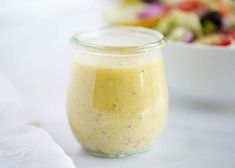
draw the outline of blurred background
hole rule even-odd
[[[67,124],[65,105],[66,92],[72,60],[75,52],[70,45],[69,40],[73,33],[106,24],[104,10],[110,7],[119,0],[115,0],[19,0],[0,0],[0,121],[1,125],[12,125],[16,123],[31,122],[37,122],[47,129],[52,136],[63,148],[68,155],[72,157],[78,167],[142,167],[146,165],[150,167],[193,167],[219,168],[224,167],[231,168],[235,166],[235,110],[234,106],[235,96],[234,88],[235,84],[234,76],[235,52],[232,48],[208,48],[202,45],[197,49],[179,44],[171,43],[165,52],[166,58],[167,75],[170,86],[170,107],[169,120],[166,132],[159,143],[156,151],[152,151],[138,159],[121,161],[105,160],[89,157],[80,150],[80,146],[76,143],[71,134]],[[185,74],[184,64],[191,68],[196,67],[197,71],[185,70],[191,74]],[[225,85],[212,86],[210,81],[224,83]],[[204,94],[198,94],[197,85],[206,86],[199,90]],[[205,55],[209,57],[195,60],[194,57]],[[188,60],[187,54],[192,54],[194,58]],[[177,60],[169,59],[169,55],[174,55]],[[200,79],[206,81],[205,85],[201,82],[194,83]],[[185,88],[177,79],[184,80]],[[216,89],[220,94],[211,95]],[[210,87],[214,89],[206,93]],[[221,92],[221,87],[226,89]],[[213,59],[211,55],[217,55]],[[221,58],[222,55],[229,58]],[[178,76],[173,75],[175,71]]]
[[[26,0],[18,1],[13,0],[7,1],[2,0],[1,2],[1,11],[0,18],[1,26],[0,55],[1,73],[8,78],[14,86],[21,98],[25,108],[29,108],[32,115],[44,116],[43,111],[47,110],[47,115],[60,115],[60,112],[64,110],[64,92],[66,87],[71,60],[73,55],[72,48],[69,43],[69,39],[75,32],[99,25],[103,23],[101,15],[102,6],[105,2],[100,1],[100,2],[89,0],[84,1],[78,0],[40,1],[30,1]],[[47,109],[42,108],[47,107]]]

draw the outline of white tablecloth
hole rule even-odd
[[[71,61],[74,53],[68,42],[68,38],[76,31],[99,25],[103,22],[101,18],[102,5],[106,3],[101,0],[50,0],[52,1],[40,0],[31,1],[25,0],[20,1],[14,0],[2,0],[0,4],[0,73],[2,78],[0,87],[4,84],[9,90],[5,89],[0,94],[0,100],[7,100],[9,104],[0,106],[0,123],[12,124],[14,122],[36,121],[40,123],[64,149],[67,154],[72,157],[78,168],[114,168],[121,167],[136,168],[145,166],[149,168],[196,168],[200,167],[211,168],[220,168],[222,167],[231,168],[235,167],[235,110],[219,106],[213,106],[209,104],[198,104],[182,101],[176,101],[172,95],[167,129],[161,139],[150,152],[135,158],[123,159],[102,159],[91,156],[82,151],[80,146],[74,139],[71,133],[66,119],[65,100],[65,94],[70,68]]]

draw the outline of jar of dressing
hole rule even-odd
[[[153,143],[158,139],[164,129],[167,117],[168,103],[167,83],[166,83],[163,58],[161,50],[166,41],[163,35],[159,32],[143,28],[133,27],[122,27],[111,26],[79,34],[75,34],[71,39],[77,50],[77,56],[74,62],[71,79],[68,91],[67,104],[67,112],[70,125],[75,136],[85,150],[92,154],[104,157],[122,157],[144,152],[148,150]]]

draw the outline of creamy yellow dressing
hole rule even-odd
[[[98,153],[115,154],[128,154],[145,151],[159,136],[163,130],[166,120],[167,114],[168,100],[163,61],[161,57],[153,62],[140,65],[121,67],[115,67],[95,65],[90,65],[79,62],[79,60],[75,61],[71,84],[69,88],[67,107],[69,121],[75,136],[85,149]]]

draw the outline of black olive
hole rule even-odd
[[[203,27],[204,26],[209,22],[213,23],[216,27],[218,29],[220,29],[223,25],[222,17],[221,13],[220,13],[216,11],[210,11],[205,13],[201,16],[200,20]]]
[[[143,2],[148,3],[156,3],[160,1],[158,0],[143,0]]]

